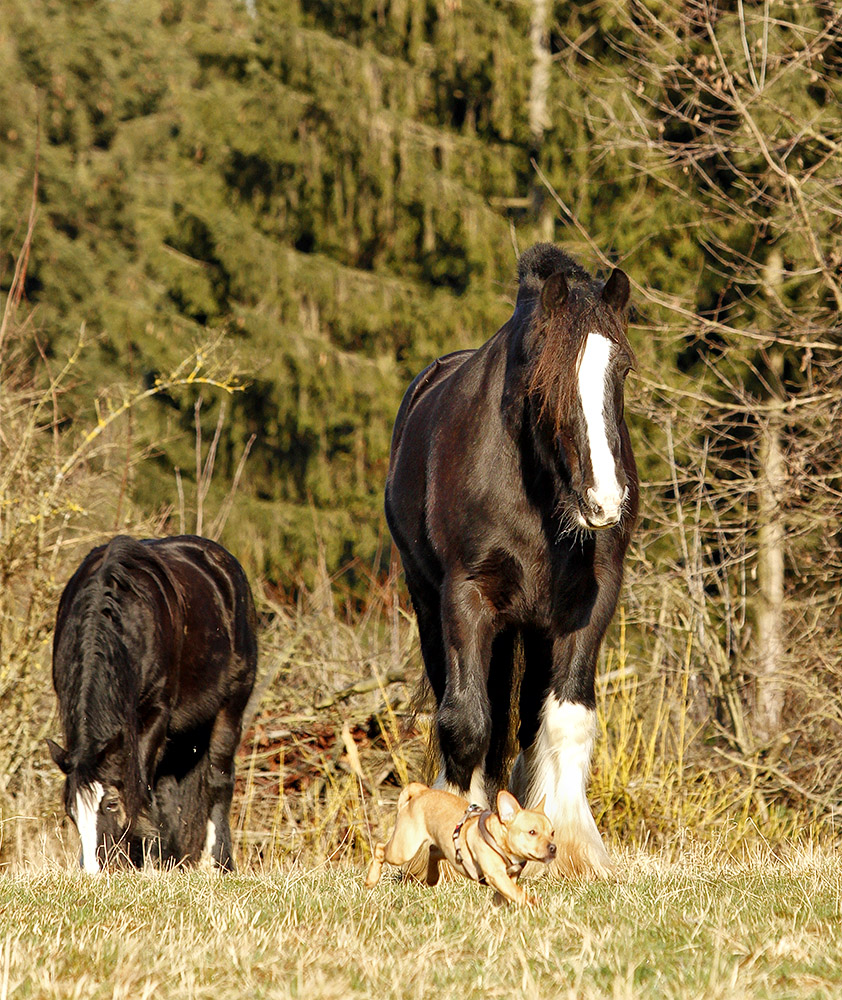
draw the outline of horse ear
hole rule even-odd
[[[517,800],[512,794],[505,790],[499,790],[497,797],[497,811],[500,819],[504,824],[508,824],[520,810],[520,806]]]
[[[569,290],[567,282],[563,272],[557,270],[547,278],[542,288],[541,295],[541,307],[544,312],[550,312],[561,307],[567,299]]]
[[[602,297],[605,302],[619,312],[625,308],[628,302],[630,294],[630,283],[626,274],[620,269],[615,269],[610,276],[603,289]]]
[[[70,768],[68,758],[68,751],[49,738],[45,738],[51,756],[54,762],[66,776],[69,772]]]

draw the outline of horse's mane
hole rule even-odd
[[[166,563],[152,547],[128,536],[116,536],[107,546],[99,572],[107,576],[119,586],[131,591],[141,598],[145,598],[147,594],[139,583],[139,574],[143,574],[153,583],[160,593],[174,622],[183,613],[184,605],[181,589],[175,581]]]
[[[535,347],[533,355],[529,358],[528,393],[536,400],[541,417],[549,420],[555,434],[560,431],[572,410],[578,392],[576,374],[587,335],[596,331],[615,343],[633,361],[633,354],[627,339],[622,318],[602,300],[603,282],[594,278],[562,249],[551,243],[538,243],[521,255],[518,265],[519,297],[538,298],[547,278],[559,272],[563,273],[567,286],[567,294],[562,307],[545,311],[537,301],[532,308],[529,321],[530,341]]]
[[[138,764],[137,730],[136,725],[140,678],[127,648],[123,625],[125,606],[120,594],[129,591],[147,601],[149,591],[140,584],[141,573],[159,590],[174,621],[178,621],[173,612],[183,604],[179,591],[167,567],[151,548],[127,536],[118,536],[104,549],[100,564],[83,583],[79,594],[74,651],[67,665],[70,696],[61,700],[65,734],[74,733],[78,759],[71,761],[79,784],[91,781],[99,754],[118,738],[122,736],[127,768],[135,772]],[[123,790],[128,816],[135,816],[140,803],[139,772],[135,781],[128,780]]]

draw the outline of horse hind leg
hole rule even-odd
[[[474,582],[469,579],[451,582],[448,588],[442,616],[444,646],[446,653],[446,686],[437,712],[437,728],[444,766],[444,779],[462,795],[469,797],[479,805],[488,806],[484,769],[484,763],[490,744],[492,732],[491,708],[487,686],[494,634],[491,610]]]
[[[513,753],[512,711],[513,701],[521,657],[519,651],[518,632],[514,629],[507,629],[497,635],[493,641],[487,686],[491,717],[491,733],[489,745],[485,758],[482,778],[487,802],[493,803],[499,790],[505,786],[506,775]]]
[[[521,634],[522,654],[525,664],[519,690],[519,725],[517,737],[521,750],[514,763],[509,781],[509,789],[523,805],[530,799],[529,790],[535,755],[535,745],[541,722],[541,710],[549,686],[552,673],[552,641],[542,630],[523,630]]]

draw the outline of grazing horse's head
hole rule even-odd
[[[532,316],[529,338],[529,392],[541,437],[560,475],[566,482],[573,497],[565,498],[560,512],[569,530],[611,528],[622,520],[629,494],[629,481],[622,454],[622,437],[625,379],[635,360],[626,335],[626,310],[629,294],[629,280],[623,271],[615,270],[604,285],[588,280],[569,281],[564,270],[557,270],[546,278]]]
[[[122,733],[118,735],[86,760],[74,761],[68,752],[52,740],[47,741],[52,758],[66,776],[64,792],[65,810],[76,826],[81,840],[80,866],[87,872],[95,874],[108,865],[125,863],[128,859],[127,846],[130,832],[138,817],[140,803],[137,794],[137,776],[126,765]]]

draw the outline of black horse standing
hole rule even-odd
[[[603,285],[552,244],[537,244],[520,257],[517,305],[511,319],[482,347],[445,356],[426,368],[410,385],[396,418],[386,492],[386,516],[401,557],[418,624],[425,667],[437,701],[437,730],[443,763],[439,783],[486,806],[504,781],[511,712],[519,710],[518,753],[509,787],[528,806],[546,798],[545,807],[554,824],[559,866],[568,872],[602,874],[611,866],[587,801],[586,789],[595,735],[595,668],[598,650],[617,603],[624,557],[638,509],[638,479],[623,410],[625,377],[635,361],[626,336],[629,278],[617,269]],[[513,705],[518,646],[525,664],[517,709]]]
[[[255,609],[247,578],[236,559],[216,542],[193,536],[140,541],[120,536],[89,553],[64,589],[59,605],[53,647],[53,677],[67,750],[48,739],[51,755],[66,776],[65,809],[77,826],[82,844],[81,866],[93,873],[113,859],[141,865],[146,857],[165,863],[197,862],[205,851],[220,869],[233,870],[229,814],[234,782],[234,756],[240,742],[242,717],[255,680],[257,654]]]

